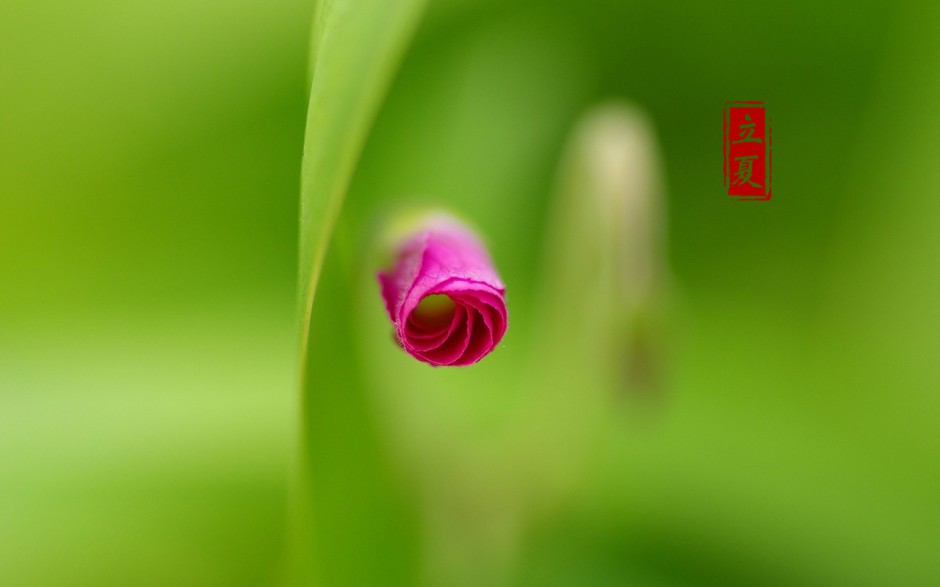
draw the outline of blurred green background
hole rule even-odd
[[[940,585],[940,9],[932,2],[431,2],[376,121],[357,170],[319,292],[326,301],[350,295],[354,283],[355,330],[344,332],[327,381],[347,381],[370,397],[377,446],[386,447],[407,506],[395,515],[415,517],[407,545],[368,542],[369,557],[413,557],[416,570],[404,572],[431,584],[460,566],[435,541],[457,536],[453,549],[475,553],[459,539],[492,521],[421,514],[439,506],[434,497],[454,489],[465,463],[439,460],[468,453],[475,482],[492,474],[492,494],[505,496],[483,453],[460,452],[517,401],[518,362],[540,318],[535,313],[558,158],[581,113],[608,97],[627,99],[647,111],[658,135],[666,188],[672,334],[664,386],[651,401],[617,400],[596,422],[604,436],[560,496],[516,517],[519,502],[513,493],[500,504],[515,521],[502,580],[521,585]],[[312,4],[167,0],[153,6],[124,0],[0,2],[0,585],[268,585],[282,576],[298,406],[296,331],[297,204],[305,117]],[[504,345],[474,371],[433,370],[409,361],[378,328],[383,309],[362,251],[379,216],[403,203],[438,203],[471,218],[485,233],[509,292],[511,326]],[[774,129],[774,200],[737,204],[724,195],[721,176],[721,104],[749,98],[767,102]],[[403,374],[447,388],[450,395],[430,398],[382,388],[385,373]],[[359,458],[357,439],[334,421],[323,450],[336,462]],[[327,505],[338,524],[359,504],[339,480]],[[551,470],[552,430],[535,429],[524,439]],[[343,403],[348,390],[338,383],[320,401]],[[313,321],[330,331],[350,317]]]

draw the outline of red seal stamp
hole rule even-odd
[[[762,201],[771,200],[772,163],[772,134],[765,106],[761,101],[736,101],[726,103],[724,110],[723,138],[724,182],[728,195],[737,199]]]

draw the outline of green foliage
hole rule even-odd
[[[423,0],[322,1],[314,22],[312,79],[307,118],[301,188],[300,265],[301,310],[300,446],[296,478],[291,578],[294,582],[327,585],[403,584],[414,581],[414,534],[403,506],[397,502],[390,471],[384,466],[379,437],[356,362],[351,354],[354,345],[349,324],[355,312],[343,290],[350,277],[342,272],[335,255],[342,253],[331,241],[355,166],[369,129],[423,8]],[[331,280],[331,287],[323,292],[317,289],[322,272]]]
[[[279,580],[329,585],[492,584],[547,585],[934,585],[937,581],[940,389],[938,290],[937,113],[924,100],[938,92],[937,7],[928,1],[647,3],[630,1],[440,0],[423,9],[412,2],[334,2],[319,10],[311,46],[311,2],[4,0],[0,5],[0,576],[3,585],[257,585]],[[640,106],[658,138],[666,188],[664,223],[673,297],[665,323],[629,310],[606,323],[596,315],[565,313],[596,273],[576,260],[612,243],[557,207],[589,191],[563,189],[568,140],[586,112],[614,97]],[[472,370],[430,369],[396,349],[374,280],[376,236],[391,217],[411,206],[446,206],[478,225],[508,286],[510,329],[500,348]],[[721,103],[731,99],[764,99],[774,122],[774,200],[765,204],[729,203],[721,191]],[[642,392],[623,386],[636,372],[591,352],[617,352],[665,326],[660,377]],[[301,177],[304,193],[302,283],[297,284],[297,193]],[[595,286],[584,308],[610,312],[609,289]],[[308,352],[297,365],[298,330],[310,335]],[[312,322],[297,324],[297,289]],[[287,524],[291,563],[279,569]],[[300,366],[308,373],[302,401],[296,396]],[[576,346],[564,346],[571,330],[584,327]]]

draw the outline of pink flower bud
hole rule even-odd
[[[475,363],[492,351],[504,336],[508,322],[504,286],[497,274],[488,253],[475,234],[459,221],[447,215],[438,214],[429,218],[418,230],[410,233],[396,249],[394,266],[391,271],[379,272],[378,277],[387,311],[394,325],[398,341],[407,352],[419,360],[437,366],[463,366]]]

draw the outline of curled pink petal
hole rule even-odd
[[[478,362],[499,344],[508,326],[508,316],[505,301],[505,289],[486,250],[473,231],[447,214],[430,217],[417,231],[410,234],[397,248],[394,266],[389,270],[378,274],[383,300],[401,346],[416,359],[435,365],[465,366]]]

